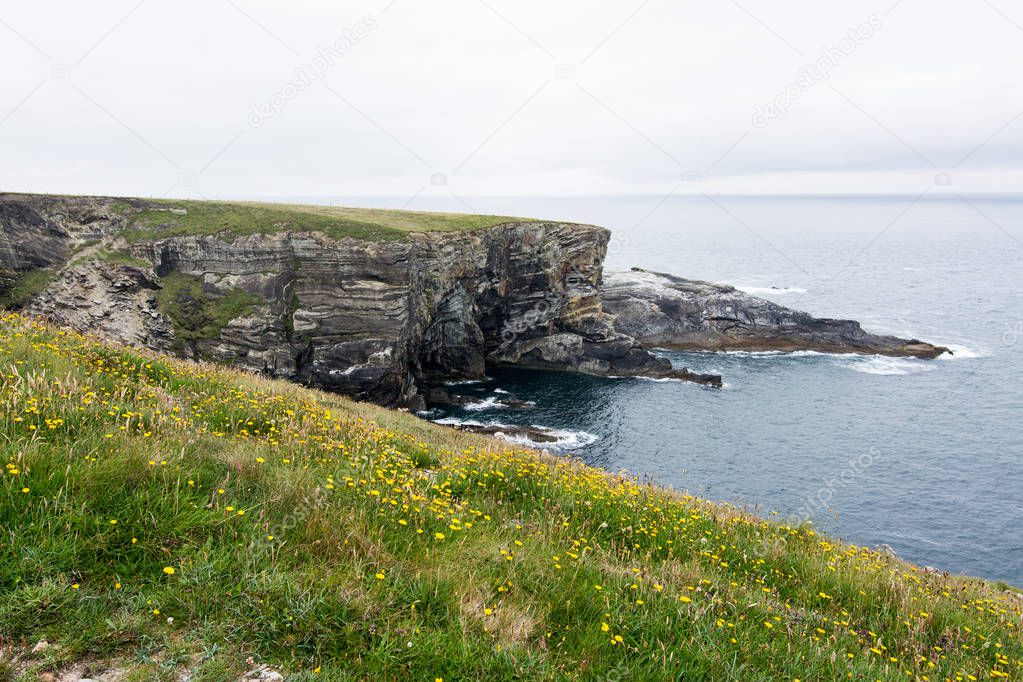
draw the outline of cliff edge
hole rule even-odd
[[[446,381],[482,378],[487,364],[579,371],[597,375],[671,377],[719,386],[721,377],[690,374],[647,352],[635,339],[614,329],[613,318],[602,310],[599,287],[609,231],[589,225],[488,216],[458,216],[438,221],[437,214],[314,207],[82,197],[0,195],[0,282],[8,303],[40,316],[126,343],[237,366],[383,404],[423,408],[430,387]]]

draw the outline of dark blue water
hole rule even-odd
[[[955,347],[956,357],[933,361],[811,354],[667,353],[676,365],[724,375],[727,388],[718,391],[689,384],[632,379],[608,380],[562,373],[492,371],[494,381],[474,388],[482,401],[499,389],[536,403],[536,408],[460,410],[449,416],[486,422],[537,424],[573,432],[565,445],[576,457],[611,470],[622,469],[711,499],[743,504],[763,513],[810,519],[823,531],[861,545],[889,544],[903,558],[949,571],[1023,584],[1023,219],[1023,201],[1001,200],[823,199],[674,198],[644,197],[623,199],[476,199],[471,202],[478,211],[592,222],[615,229],[608,267],[637,266],[747,287],[781,303],[819,315],[859,319],[868,330],[910,336]],[[457,208],[425,202],[410,208]]]

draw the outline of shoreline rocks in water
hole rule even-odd
[[[731,286],[711,283],[633,268],[627,272],[606,272],[601,288],[602,302],[605,310],[615,316],[615,329],[636,339],[646,347],[660,347],[677,350],[817,351],[821,352],[872,354],[902,357],[933,358],[951,352],[948,348],[910,339],[867,333],[856,321],[818,318],[743,292]]]

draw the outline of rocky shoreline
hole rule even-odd
[[[242,233],[225,230],[182,234],[178,222],[204,204],[131,199],[0,194],[0,295],[21,294],[17,308],[118,342],[229,364],[383,404],[419,409],[447,400],[437,387],[446,381],[481,379],[488,366],[574,371],[601,376],[671,378],[720,388],[722,377],[689,372],[648,351],[655,347],[708,350],[815,350],[932,358],[950,350],[919,341],[869,334],[853,321],[815,318],[725,286],[639,270],[619,274],[602,270],[610,231],[593,225],[509,219],[484,228],[442,231],[410,231],[388,239],[328,236],[318,224],[303,230],[304,214]],[[48,273],[46,284],[25,294],[26,276]],[[148,233],[138,235],[140,216],[158,217]],[[232,204],[217,204],[218,211],[230,211]]]
[[[921,341],[867,333],[856,321],[818,318],[743,292],[731,286],[695,280],[634,268],[629,272],[605,272],[601,292],[604,310],[615,316],[615,329],[634,338],[646,347],[658,347],[678,350],[815,351],[827,353],[854,353],[932,359],[952,350]]]

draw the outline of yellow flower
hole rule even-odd
[[[172,575],[175,573],[175,569],[172,567],[168,566],[163,568],[163,572],[168,575]]]
[[[601,622],[601,628],[602,632],[608,632],[610,628],[609,629],[609,625],[605,622]]]
[[[687,596],[683,595],[679,598],[681,602],[686,603],[691,603],[692,599]]]
[[[434,537],[438,540],[442,540],[446,537],[444,533],[440,532],[436,532]]]
[[[380,572],[378,573],[376,573],[376,579],[381,580],[385,579],[385,577],[384,573]]]

